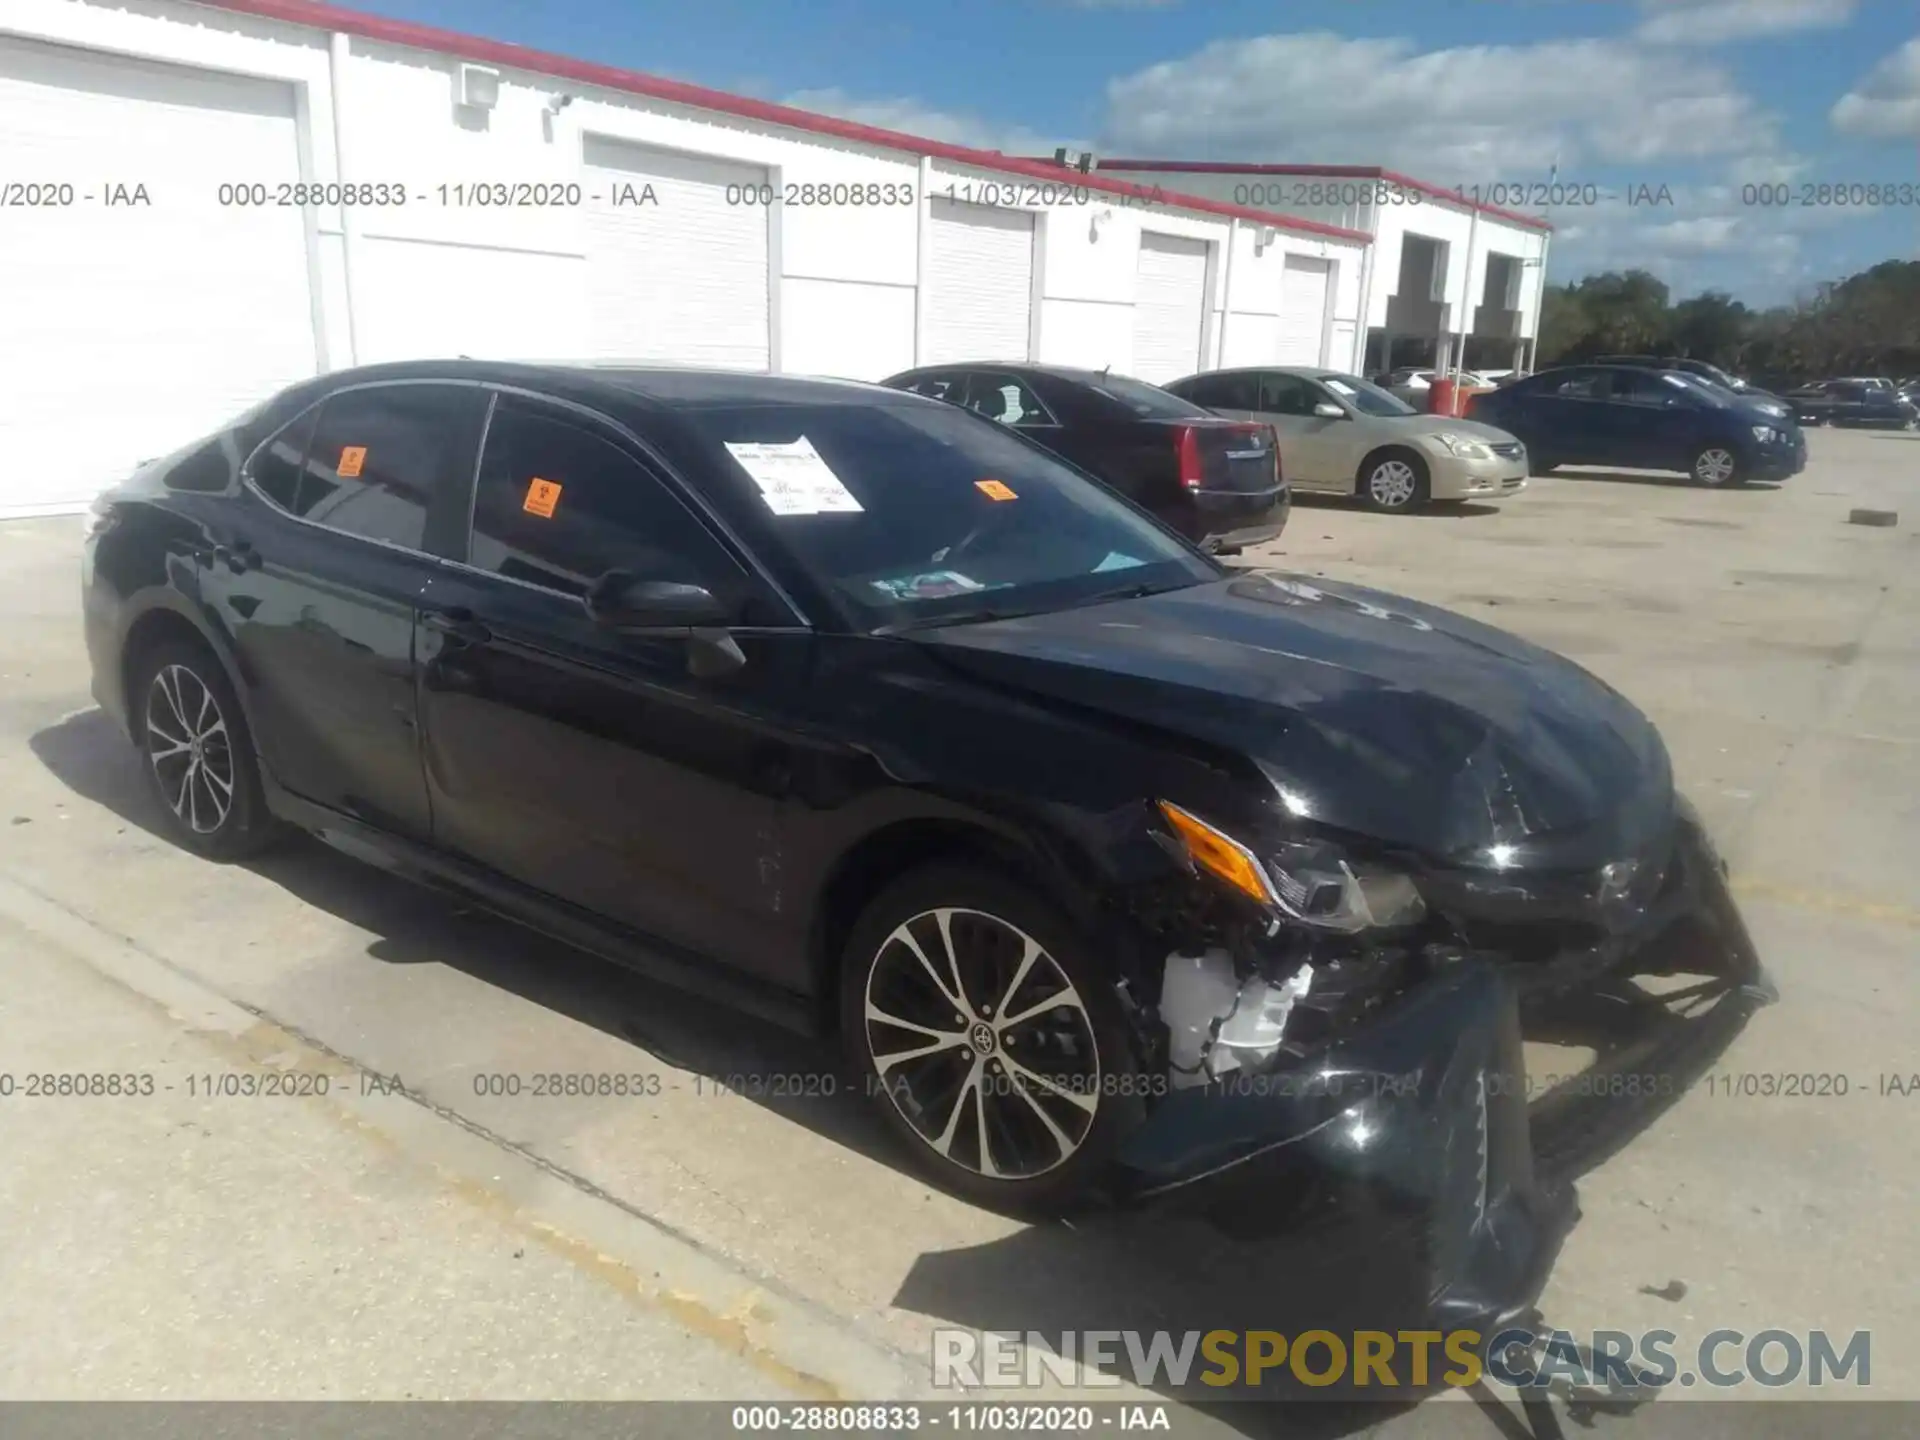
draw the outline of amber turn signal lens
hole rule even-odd
[[[1245,846],[1176,805],[1163,800],[1158,802],[1159,808],[1186,847],[1190,857],[1198,867],[1262,904],[1274,904],[1273,891],[1259,862]]]

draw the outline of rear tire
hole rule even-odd
[[[1421,457],[1411,451],[1393,449],[1372,454],[1362,463],[1356,485],[1358,495],[1370,508],[1383,513],[1405,513],[1425,507],[1429,500],[1430,490],[1428,469]]]
[[[277,827],[266,806],[250,734],[239,701],[218,659],[205,646],[174,638],[160,643],[136,663],[129,699],[137,709],[138,735],[148,789],[158,801],[165,832],[178,845],[211,860],[234,861],[256,854],[273,839]]]
[[[934,1183],[975,1203],[1016,1214],[1059,1214],[1089,1197],[1108,1173],[1116,1146],[1137,1124],[1145,1108],[1131,1041],[1111,981],[1090,958],[1097,952],[1057,907],[995,871],[972,865],[936,864],[910,873],[872,899],[849,939],[841,964],[840,1022],[843,1047],[857,1080],[921,1171]]]

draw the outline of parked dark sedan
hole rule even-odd
[[[1920,422],[1920,404],[1903,392],[1857,381],[1823,381],[1793,390],[1786,397],[1800,423],[1827,426],[1912,429]]]
[[[1735,376],[1709,362],[1681,357],[1622,356],[1600,356],[1590,363],[1602,365],[1625,365],[1639,368],[1671,371],[1697,377],[1779,416],[1790,415],[1790,409],[1781,396],[1754,386],[1746,378]]]
[[[1629,366],[1578,365],[1541,372],[1515,385],[1476,396],[1470,415],[1519,436],[1533,459],[1534,473],[1547,473],[1562,465],[1609,465],[1684,472],[1702,485],[1731,487],[1753,480],[1783,480],[1802,471],[1806,461],[1805,439],[1794,420],[1759,409],[1718,387],[1689,376]]]
[[[1462,616],[1362,588],[1225,568],[1023,437],[957,408],[874,386],[741,375],[418,362],[341,372],[300,384],[216,434],[141,470],[97,505],[81,569],[94,694],[137,745],[158,812],[179,844],[212,859],[245,857],[289,822],[357,856],[460,892],[508,917],[744,1008],[840,1033],[856,1081],[935,1180],[983,1202],[1057,1210],[1100,1188],[1126,1203],[1180,1208],[1242,1236],[1317,1216],[1359,1228],[1375,1264],[1404,1253],[1422,1295],[1462,1325],[1531,1303],[1573,1210],[1568,1188],[1534,1169],[1515,996],[1556,996],[1647,970],[1701,976],[1689,1000],[1737,1026],[1765,984],[1708,839],[1674,785],[1661,737],[1626,700],[1570,662]],[[1638,1051],[1633,1096],[1644,1074],[1689,1075]]]
[[[1160,388],[1128,377],[1062,367],[981,363],[915,369],[890,378],[883,384],[960,405],[1020,432],[1114,488],[1205,549],[1228,552],[1278,537],[1287,521],[1291,498],[1273,431],[1266,425],[1225,420]]]

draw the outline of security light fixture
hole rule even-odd
[[[478,65],[463,64],[459,67],[458,86],[459,104],[477,110],[491,110],[497,103],[499,96],[500,74],[498,70]]]

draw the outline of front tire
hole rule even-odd
[[[888,1125],[931,1181],[978,1204],[1019,1214],[1059,1214],[1089,1196],[1104,1178],[1118,1143],[1137,1123],[1143,1107],[1127,1030],[1108,976],[1089,958],[1096,952],[1059,909],[1007,878],[975,866],[942,864],[911,873],[874,898],[853,930],[841,966],[841,1034],[849,1062]]]
[[[132,695],[141,707],[139,740],[149,790],[159,802],[167,835],[180,846],[212,860],[233,861],[255,854],[271,840],[275,826],[265,803],[246,719],[222,666],[206,648],[177,639],[161,643],[137,665]]]
[[[1743,484],[1746,477],[1746,464],[1732,447],[1721,444],[1710,444],[1701,448],[1694,456],[1690,466],[1690,475],[1696,483],[1712,488],[1730,488]]]
[[[1360,497],[1372,509],[1385,513],[1404,513],[1421,508],[1428,503],[1430,492],[1429,474],[1425,462],[1410,451],[1390,450],[1369,457],[1362,465],[1357,486]]]

